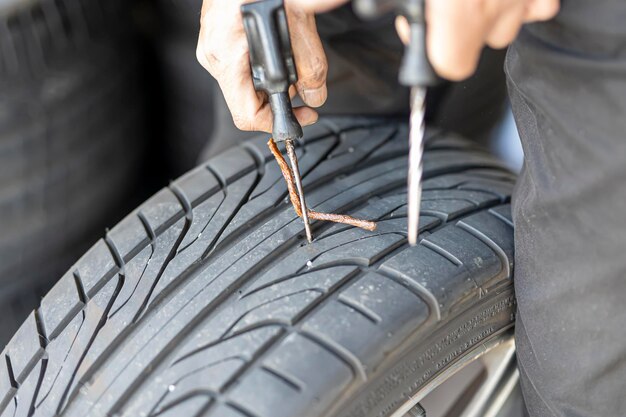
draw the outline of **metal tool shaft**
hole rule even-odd
[[[291,44],[287,18],[283,0],[262,0],[243,4],[241,8],[244,28],[248,42],[252,77],[255,89],[266,93],[273,115],[273,126],[272,130],[273,138],[276,142],[284,141],[299,196],[307,241],[312,243],[312,234],[297,157],[294,147],[294,140],[300,139],[303,135],[302,128],[294,114],[292,104],[288,93],[290,85],[295,84],[298,80],[294,57]]]
[[[303,188],[301,177],[299,169],[297,156],[294,147],[293,140],[285,140],[285,145],[288,157],[289,158],[300,201],[300,203],[307,241],[312,244],[312,235],[309,217],[308,214],[308,207],[306,204]]]
[[[409,41],[405,48],[405,53],[400,67],[399,80],[402,85],[411,86],[411,108],[409,142],[408,203],[408,243],[413,246],[417,244],[419,229],[419,220],[422,189],[421,184],[423,172],[422,162],[425,125],[424,126],[426,89],[437,84],[437,76],[429,62],[427,53],[426,40],[425,0],[353,0],[355,11],[365,17],[376,17],[392,11],[403,16],[408,20],[410,27]]]
[[[419,229],[419,221],[422,190],[422,177],[423,171],[422,160],[424,145],[424,140],[425,126],[424,122],[426,89],[421,87],[413,87],[411,90],[411,113],[410,118],[409,151],[408,186],[408,241],[411,246],[417,245]]]

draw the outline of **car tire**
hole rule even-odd
[[[420,244],[409,248],[406,238],[406,179],[407,126],[394,120],[353,118],[325,119],[305,131],[305,141],[298,149],[308,204],[319,211],[346,213],[378,221],[378,230],[370,232],[344,225],[313,222],[314,243],[306,244],[302,224],[289,204],[283,180],[262,136],[220,155],[173,182],[116,225],[67,272],[42,301],[6,347],[0,373],[0,413],[16,416],[210,416],[232,417],[387,416],[419,388],[514,325],[515,300],[513,292],[513,231],[509,203],[514,176],[492,157],[457,135],[431,130],[426,140]]]
[[[95,241],[103,226],[133,207],[132,199],[137,190],[138,169],[143,145],[143,119],[137,73],[139,65],[121,1],[71,0],[16,1],[3,1],[0,10],[0,147],[0,301],[3,317],[0,323],[0,343],[5,344],[21,323],[63,272]]]

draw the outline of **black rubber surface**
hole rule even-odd
[[[129,26],[120,7],[120,1],[64,0],[17,1],[0,2],[0,315],[0,345],[6,344],[19,325],[66,269],[97,239],[106,223],[119,218],[137,203],[129,204],[137,188],[137,179],[143,142],[143,119],[137,80],[138,61],[133,41],[126,36]]]
[[[262,137],[218,156],[163,189],[117,225],[63,276],[2,352],[7,366],[0,366],[0,416],[102,416],[107,415],[140,416],[385,416],[420,386],[469,351],[513,325],[514,302],[512,287],[513,236],[508,203],[514,177],[492,158],[456,136],[431,131],[427,143],[420,246],[407,247],[405,192],[407,128],[392,121],[350,119],[323,120],[305,132],[306,142],[299,152],[309,206],[324,211],[338,211],[380,221],[376,233],[339,225],[314,223],[315,243],[305,245],[301,223],[286,200],[286,187]]]
[[[21,79],[40,76],[57,63],[61,56],[71,59],[71,54],[90,48],[93,41],[118,37],[129,31],[128,1],[120,0],[6,0],[0,3],[0,79],[14,78]]]

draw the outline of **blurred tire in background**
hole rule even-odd
[[[142,95],[139,76],[139,55],[135,44],[128,12],[130,2],[123,0],[5,0],[0,3],[0,309],[0,345],[4,345],[18,326],[62,273],[97,239],[107,224],[113,224],[135,203],[144,140]]]
[[[165,133],[164,141],[171,169],[175,177],[182,174],[198,164],[201,152],[208,142],[214,132],[215,120],[215,102],[219,88],[215,80],[201,67],[196,58],[196,48],[200,24],[200,11],[203,0],[158,0],[156,3],[158,19],[153,31],[157,60],[161,71]]]

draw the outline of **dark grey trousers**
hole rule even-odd
[[[562,10],[554,21],[526,26],[509,51],[506,64],[510,97],[527,159],[517,186],[513,203],[514,220],[516,225],[516,263],[515,284],[518,302],[516,337],[523,392],[530,417],[578,416],[609,417],[626,416],[626,0],[562,0]]]

